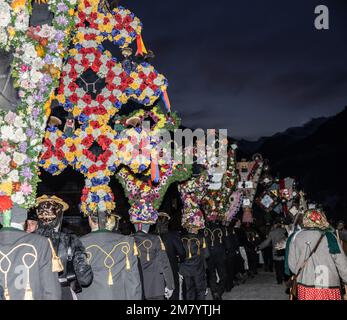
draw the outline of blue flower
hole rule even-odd
[[[117,166],[115,165],[111,165],[113,166],[109,166],[108,168],[111,172],[115,172],[117,170]]]
[[[92,194],[91,198],[92,200],[92,202],[99,203],[100,201],[100,197],[96,194]]]
[[[78,118],[78,121],[82,123],[86,123],[89,119],[89,117],[82,113],[81,113]]]
[[[104,201],[108,202],[112,201],[112,197],[108,194],[105,196],[104,197]]]
[[[51,174],[53,175],[57,172],[59,171],[59,167],[56,165],[51,164],[48,169],[47,171]]]

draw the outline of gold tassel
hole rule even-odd
[[[33,297],[32,289],[31,288],[29,282],[26,287],[24,298],[24,300],[34,300]]]
[[[206,249],[206,241],[204,237],[203,240],[203,249]]]
[[[114,282],[113,284],[113,279],[111,271],[111,269],[109,269],[108,280],[108,284],[109,286],[113,286]]]
[[[50,245],[52,253],[52,272],[56,272],[58,273],[63,271],[64,269],[61,259],[57,256],[54,248],[53,247],[52,243],[50,239],[48,239],[48,241]]]
[[[190,247],[188,248],[189,252],[189,259],[191,259],[192,258],[191,249]]]
[[[147,248],[147,261],[150,261],[149,250]]]
[[[133,247],[134,255],[134,256],[138,256],[138,248],[135,242],[134,243]]]
[[[159,238],[161,245],[161,249],[162,251],[166,251],[165,245],[164,244],[160,236]]]
[[[10,300],[10,296],[8,288],[6,287],[4,290],[4,296],[5,300]]]
[[[198,244],[198,248],[197,255],[200,256],[200,244]]]
[[[130,265],[130,261],[129,260],[128,255],[126,255],[126,270],[130,271],[129,270],[131,269]]]

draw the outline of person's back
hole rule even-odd
[[[159,236],[151,234],[141,231],[137,231],[134,235],[135,240],[138,250],[138,256],[140,263],[141,270],[143,278],[143,287],[145,299],[164,299],[165,290],[166,288],[172,291],[175,289],[173,274],[168,257],[165,250],[165,247]]]
[[[324,236],[316,251],[308,261],[305,267],[298,277],[298,283],[308,287],[312,287],[317,286],[323,288],[340,288],[340,277],[347,283],[347,257],[342,253],[342,249],[339,245],[340,253],[336,254],[331,254],[329,249],[328,238]],[[295,274],[296,274],[309,256],[311,252],[320,239],[322,232],[318,230],[301,230],[294,235],[290,244],[288,262],[290,270]],[[331,233],[333,237],[335,236]]]
[[[34,234],[29,234],[23,231],[12,228],[2,228],[0,231],[0,286],[3,286],[5,299],[10,300],[61,300],[61,290],[58,278],[58,274],[52,270],[52,250],[50,245],[48,239]]]
[[[134,244],[134,238],[109,231],[103,230],[92,232],[84,236],[80,239],[86,250],[89,262],[93,271],[93,281],[90,286],[83,288],[82,292],[77,295],[80,300],[140,300],[142,296],[141,281],[138,266],[136,247]]]
[[[316,209],[310,209],[305,212],[302,223],[303,229],[293,234],[288,240],[286,248],[287,250],[287,260],[286,274],[290,271],[296,276],[298,285],[298,300],[341,300],[340,283],[340,279],[347,284],[347,259],[323,211]]]

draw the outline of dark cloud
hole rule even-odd
[[[178,111],[182,118],[183,124],[187,126],[207,128],[217,127],[228,128],[233,136],[253,138],[282,131],[291,126],[300,125],[314,117],[331,115],[341,110],[347,103],[347,69],[346,65],[347,3],[342,0],[296,0],[288,1],[268,0],[264,1],[244,0],[220,0],[209,3],[195,0],[183,1],[156,0],[136,1],[127,0],[121,2],[140,17],[144,25],[144,38],[147,46],[155,51],[156,59],[153,63],[159,71],[166,75],[170,83],[169,91],[174,109]],[[330,12],[330,30],[319,31],[314,28],[314,7],[320,4],[328,5]]]

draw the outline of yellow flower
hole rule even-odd
[[[67,161],[72,162],[74,159],[74,154],[70,152],[69,152],[65,154]]]
[[[70,56],[74,56],[78,54],[78,50],[74,48],[69,50],[69,54]]]
[[[10,196],[12,193],[13,185],[11,181],[6,181],[0,184],[0,191],[4,193],[8,196]]]
[[[26,4],[26,0],[13,0],[11,4],[12,9],[16,11],[18,11],[24,8]]]
[[[69,8],[69,12],[68,10],[70,16],[73,16],[75,11],[72,7],[70,10]]]
[[[9,36],[10,40],[11,39],[15,36],[16,32],[14,28],[10,26],[7,28],[7,29]]]

